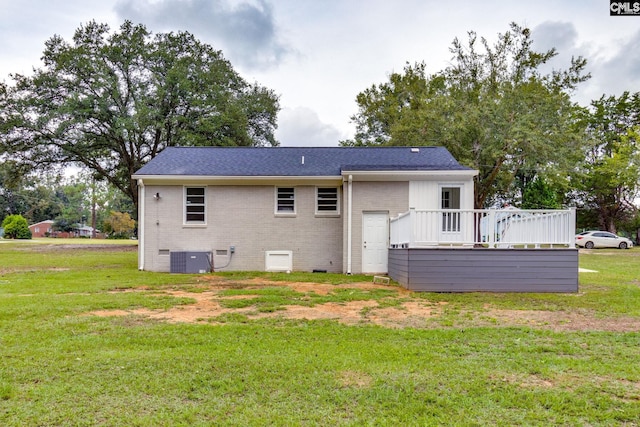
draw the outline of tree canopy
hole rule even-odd
[[[570,99],[570,92],[590,75],[583,73],[587,62],[582,58],[574,58],[568,69],[543,72],[546,65],[557,54],[554,48],[543,53],[533,50],[530,30],[512,23],[508,31],[498,36],[494,44],[470,31],[467,44],[455,39],[451,47],[452,65],[438,73],[427,75],[425,63],[407,64],[402,73],[391,73],[388,82],[373,86],[357,96],[358,113],[351,118],[356,125],[355,141],[342,141],[343,145],[443,145],[463,164],[480,171],[475,181],[475,208],[481,208],[504,201],[512,202],[522,197],[522,189],[539,174],[551,179],[558,177],[558,171],[567,171],[577,161],[584,138],[575,115],[577,107]]]
[[[640,192],[640,93],[625,92],[619,96],[603,96],[599,99],[592,101],[590,108],[584,112],[583,117],[589,137],[589,144],[584,152],[584,161],[574,177],[578,197],[577,201],[585,214],[594,218],[593,225],[615,233],[619,225],[632,219],[637,212],[637,208],[634,203]]]
[[[0,84],[0,155],[31,168],[40,169],[67,164],[79,164],[90,170],[96,179],[105,179],[128,196],[137,205],[137,185],[130,178],[133,173],[167,146],[182,145],[264,146],[277,144],[274,135],[279,104],[278,97],[270,90],[255,84],[249,84],[237,73],[221,53],[185,32],[152,35],[145,27],[127,21],[113,34],[107,25],[91,22],[77,29],[71,43],[56,35],[46,42],[42,59],[45,66],[34,70],[33,75],[12,75],[15,85]]]

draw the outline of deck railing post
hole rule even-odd
[[[415,246],[415,242],[417,230],[417,221],[415,208],[410,208],[409,213],[409,248],[414,248]]]
[[[571,207],[570,209],[568,225],[567,236],[567,243],[569,247],[575,247],[575,237],[574,237],[576,230],[576,207]]]
[[[489,233],[488,240],[488,244],[489,248],[495,248],[497,228],[495,210],[490,208],[488,211],[488,235]]]

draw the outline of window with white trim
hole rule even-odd
[[[276,214],[295,214],[296,210],[295,201],[295,187],[277,187],[276,192]]]
[[[325,214],[326,215],[332,214],[334,215],[339,213],[339,193],[337,187],[316,187],[316,214],[321,215]]]
[[[461,213],[453,210],[460,210],[460,187],[441,187],[441,208],[446,211],[442,213],[443,218],[442,223],[442,232],[460,232],[460,217]]]
[[[184,218],[185,224],[206,224],[206,187],[185,187],[185,205]]]

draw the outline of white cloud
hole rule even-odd
[[[39,68],[43,65],[40,59],[45,48],[45,42],[56,34],[69,41],[78,27],[92,20],[99,22],[110,23],[113,16],[111,12],[112,5],[108,2],[92,2],[91,7],[87,8],[87,0],[71,0],[44,2],[36,0],[21,0],[20,2],[8,0],[0,0],[0,67],[0,81],[7,81],[8,74],[30,74],[33,68]]]
[[[570,22],[546,21],[532,29],[532,38],[534,41],[534,49],[545,51],[554,48],[561,54],[565,54],[574,50],[577,46],[578,34],[574,25]]]
[[[121,18],[143,23],[155,32],[171,30],[186,30],[201,38],[211,40],[215,48],[223,50],[225,55],[235,63],[248,69],[273,67],[280,63],[288,54],[292,53],[292,49],[280,40],[271,5],[266,0],[243,1],[232,4],[225,0],[163,0],[154,2],[150,0],[119,0],[114,9]]]
[[[589,99],[597,99],[604,95],[614,95],[619,96],[623,91],[636,92],[640,86],[640,49],[637,48],[640,43],[640,30],[631,37],[616,45],[613,55],[609,58],[595,61],[593,70],[594,80],[593,88],[590,92],[591,97]]]
[[[341,134],[339,130],[332,125],[322,122],[316,112],[306,107],[297,107],[295,108],[286,108],[281,111],[279,117],[279,125],[276,135],[282,146],[337,146],[341,139],[346,139],[346,136]]]
[[[449,48],[453,39],[466,40],[468,31],[472,30],[491,41],[508,29],[510,21],[532,28],[537,50],[557,47],[559,55],[550,66],[567,69],[571,56],[585,56],[592,79],[580,85],[575,99],[584,105],[604,94],[616,94],[623,90],[637,91],[640,83],[639,19],[632,17],[610,17],[601,0],[581,1],[540,0],[535,2],[476,1],[468,0],[447,4],[433,0],[323,0],[319,1],[283,0],[103,0],[99,2],[82,0],[0,0],[0,82],[11,72],[29,72],[32,66],[38,67],[45,40],[56,34],[69,41],[74,30],[90,20],[108,24],[116,31],[125,19],[146,25],[151,32],[188,31],[203,42],[223,51],[234,67],[246,80],[271,89],[280,96],[282,110],[277,137],[286,145],[337,144],[339,140],[351,138],[354,130],[348,118],[357,112],[356,95],[372,85],[387,81],[389,73],[402,70],[405,63],[426,62],[429,74],[444,69],[451,59]]]
[[[581,56],[587,60],[586,71],[591,74],[591,78],[579,85],[574,95],[574,99],[583,106],[589,105],[592,100],[598,99],[603,95],[620,95],[624,90],[634,92],[640,85],[640,50],[636,49],[640,41],[640,30],[632,36],[622,40],[604,41],[600,43],[589,43],[582,41],[574,24],[570,22],[545,21],[533,29],[534,48],[540,51],[544,51],[555,47],[559,55],[549,62],[548,72],[552,69],[567,69],[570,65],[571,57]]]

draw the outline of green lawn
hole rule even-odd
[[[400,294],[395,287],[368,292],[349,288],[348,283],[371,278],[323,274],[272,275],[239,273],[222,275],[229,285],[223,293],[239,307],[273,312],[276,316],[254,319],[244,315],[226,314],[224,322],[172,323],[137,315],[103,317],[86,314],[100,310],[164,310],[189,305],[207,286],[200,276],[138,272],[134,248],[38,244],[0,242],[0,426],[122,426],[231,425],[235,426],[346,425],[418,426],[431,425],[531,425],[638,426],[640,414],[640,331],[615,332],[616,328],[585,327],[563,333],[551,325],[536,327],[506,325],[485,320],[487,307],[509,310],[576,313],[601,322],[637,322],[640,318],[640,249],[596,251],[579,255],[581,267],[599,272],[580,274],[580,294]],[[426,328],[388,328],[367,324],[345,325],[333,320],[289,320],[276,315],[286,305],[342,304],[355,299],[370,299],[386,305],[408,298],[442,304],[447,308]],[[347,283],[329,295],[295,292],[286,287],[265,286],[262,290],[248,292],[241,281],[253,276],[270,283],[275,280],[319,280],[333,285]],[[162,291],[169,289],[187,291],[179,298]]]

